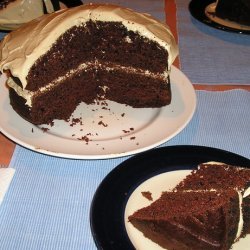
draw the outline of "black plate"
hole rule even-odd
[[[199,21],[207,25],[224,31],[240,33],[245,34],[250,34],[250,32],[249,30],[245,30],[237,29],[222,25],[212,21],[206,16],[205,12],[205,8],[210,4],[216,2],[216,0],[192,0],[189,5],[189,10],[192,16]]]
[[[158,174],[175,170],[194,169],[199,164],[204,162],[213,161],[223,162],[228,164],[246,167],[250,167],[250,160],[239,155],[222,150],[208,147],[196,146],[171,146],[151,150],[137,155],[123,162],[110,172],[102,182],[98,188],[94,196],[91,207],[90,216],[90,222],[92,234],[98,249],[111,250],[128,250],[134,248],[128,237],[125,227],[124,220],[124,212],[127,201],[134,190],[144,181]]]

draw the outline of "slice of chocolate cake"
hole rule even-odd
[[[240,220],[240,201],[238,192],[234,190],[216,191],[206,191],[195,191],[164,192],[161,197],[150,205],[137,211],[129,217],[129,221],[148,238],[166,249],[185,250],[195,249],[196,250],[212,249],[228,250],[234,242],[237,237],[238,227]]]
[[[243,222],[241,226],[242,230],[239,232],[238,237],[250,233],[250,173],[250,169],[244,168],[237,166],[233,166],[222,163],[214,162],[207,162],[199,165],[197,170],[193,170],[191,174],[186,177],[183,181],[176,186],[175,191],[192,190],[209,190],[213,189],[220,190],[226,190],[231,189],[235,190],[239,192],[243,200],[242,204],[243,212]]]
[[[47,15],[35,20],[6,36],[0,46],[1,57],[0,70],[8,74],[7,84],[10,88],[10,96],[11,104],[16,112],[32,123],[37,124],[49,123],[56,119],[67,120],[78,105],[82,102],[89,104],[94,103],[99,97],[137,108],[148,108],[161,107],[171,103],[171,91],[169,79],[170,67],[177,54],[177,47],[172,34],[167,26],[148,15],[135,12],[129,9],[113,5],[103,4],[88,4],[77,7],[63,10]]]
[[[220,17],[221,18],[241,24],[250,26],[250,1],[248,0],[217,0],[216,5],[216,16]]]

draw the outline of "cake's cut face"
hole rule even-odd
[[[242,197],[243,201],[243,206],[242,204],[243,212],[243,227],[242,231],[239,236],[250,232],[250,169],[244,168],[237,166],[228,165],[223,163],[213,162],[209,162],[198,165],[198,170],[191,171],[192,173],[186,177],[183,181],[176,186],[175,191],[191,190],[212,190],[210,189],[224,190],[233,189],[239,192]]]
[[[217,0],[216,7],[216,15],[221,18],[226,19],[230,21],[237,22],[237,23],[250,26],[250,1],[248,0]]]
[[[59,9],[59,1],[57,0],[4,0],[0,2],[0,19],[1,27],[2,29],[6,29],[13,30],[18,28],[22,25],[26,23],[47,13],[51,13]]]
[[[90,104],[100,97],[137,108],[160,107],[167,105],[171,102],[171,91],[169,79],[170,66],[177,55],[177,48],[173,37],[167,26],[147,15],[135,12],[129,9],[111,5],[94,5],[90,4],[56,12],[34,21],[6,37],[0,46],[2,53],[0,67],[2,71],[7,71],[10,76],[8,80],[10,91],[11,104],[16,111],[26,119],[35,124],[49,123],[56,119],[68,119],[79,103],[83,102]],[[16,48],[16,44],[22,44],[21,48]]]
[[[237,191],[231,190],[222,192],[214,191],[203,191],[176,192],[164,192],[161,197],[150,205],[137,211],[129,217],[129,221],[148,238],[158,244],[163,248],[179,250],[188,249],[229,249],[235,240],[237,234],[240,217],[239,202],[239,197]]]
[[[227,250],[231,248],[232,244],[249,233],[250,218],[249,214],[250,208],[249,196],[250,192],[250,178],[249,169],[217,162],[210,162],[201,164],[181,181],[171,192],[163,192],[160,198],[152,203],[148,206],[140,209],[129,216],[128,220],[149,239],[166,249],[185,250],[196,249]]]

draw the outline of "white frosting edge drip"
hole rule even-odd
[[[239,209],[240,215],[239,217],[238,228],[235,239],[234,241],[238,241],[237,240],[241,235],[243,228],[244,223],[243,218],[243,213],[242,209],[243,211],[242,207],[243,197],[240,191],[238,191],[239,201]]]
[[[45,86],[40,88],[36,91],[30,91],[25,89],[21,87],[17,84],[14,81],[12,77],[8,77],[7,84],[10,88],[14,89],[17,94],[26,100],[25,104],[29,106],[30,107],[32,107],[32,97],[38,93],[43,93],[60,84],[66,78],[70,77],[79,72],[91,67],[91,66],[95,69],[97,69],[103,67],[103,69],[107,70],[108,71],[116,70],[116,69],[141,75],[145,75],[149,76],[153,78],[158,78],[160,77],[166,80],[169,75],[169,71],[167,70],[162,74],[158,74],[152,73],[147,70],[137,69],[130,67],[123,66],[119,65],[118,64],[113,66],[105,67],[96,60],[95,62],[89,62],[81,64],[75,69],[72,69],[67,72],[64,76],[61,76],[56,79]]]

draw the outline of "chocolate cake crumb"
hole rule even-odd
[[[130,140],[135,140],[136,137],[130,137]]]
[[[50,130],[48,129],[50,128],[46,128],[42,127],[41,129],[44,133]]]
[[[54,121],[51,121],[47,124],[52,127],[54,126]]]
[[[108,106],[108,103],[106,101],[102,101],[101,104],[103,106]]]
[[[122,130],[124,133],[130,133],[130,130],[124,130],[126,129]]]
[[[79,138],[76,139],[80,140],[85,141],[87,145],[88,144],[90,140],[86,135],[84,136],[83,136]]]
[[[82,118],[72,118],[70,126],[72,127],[77,124],[80,123],[78,124],[83,125],[82,120]]]
[[[110,108],[104,107],[101,108],[104,110],[109,110],[110,112]]]
[[[151,201],[153,200],[152,195],[152,193],[148,191],[145,191],[141,192],[142,196]]]
[[[103,125],[105,127],[109,126],[102,121],[100,121],[99,120],[98,125]]]
[[[124,117],[125,115],[125,113],[122,113],[121,116]]]

